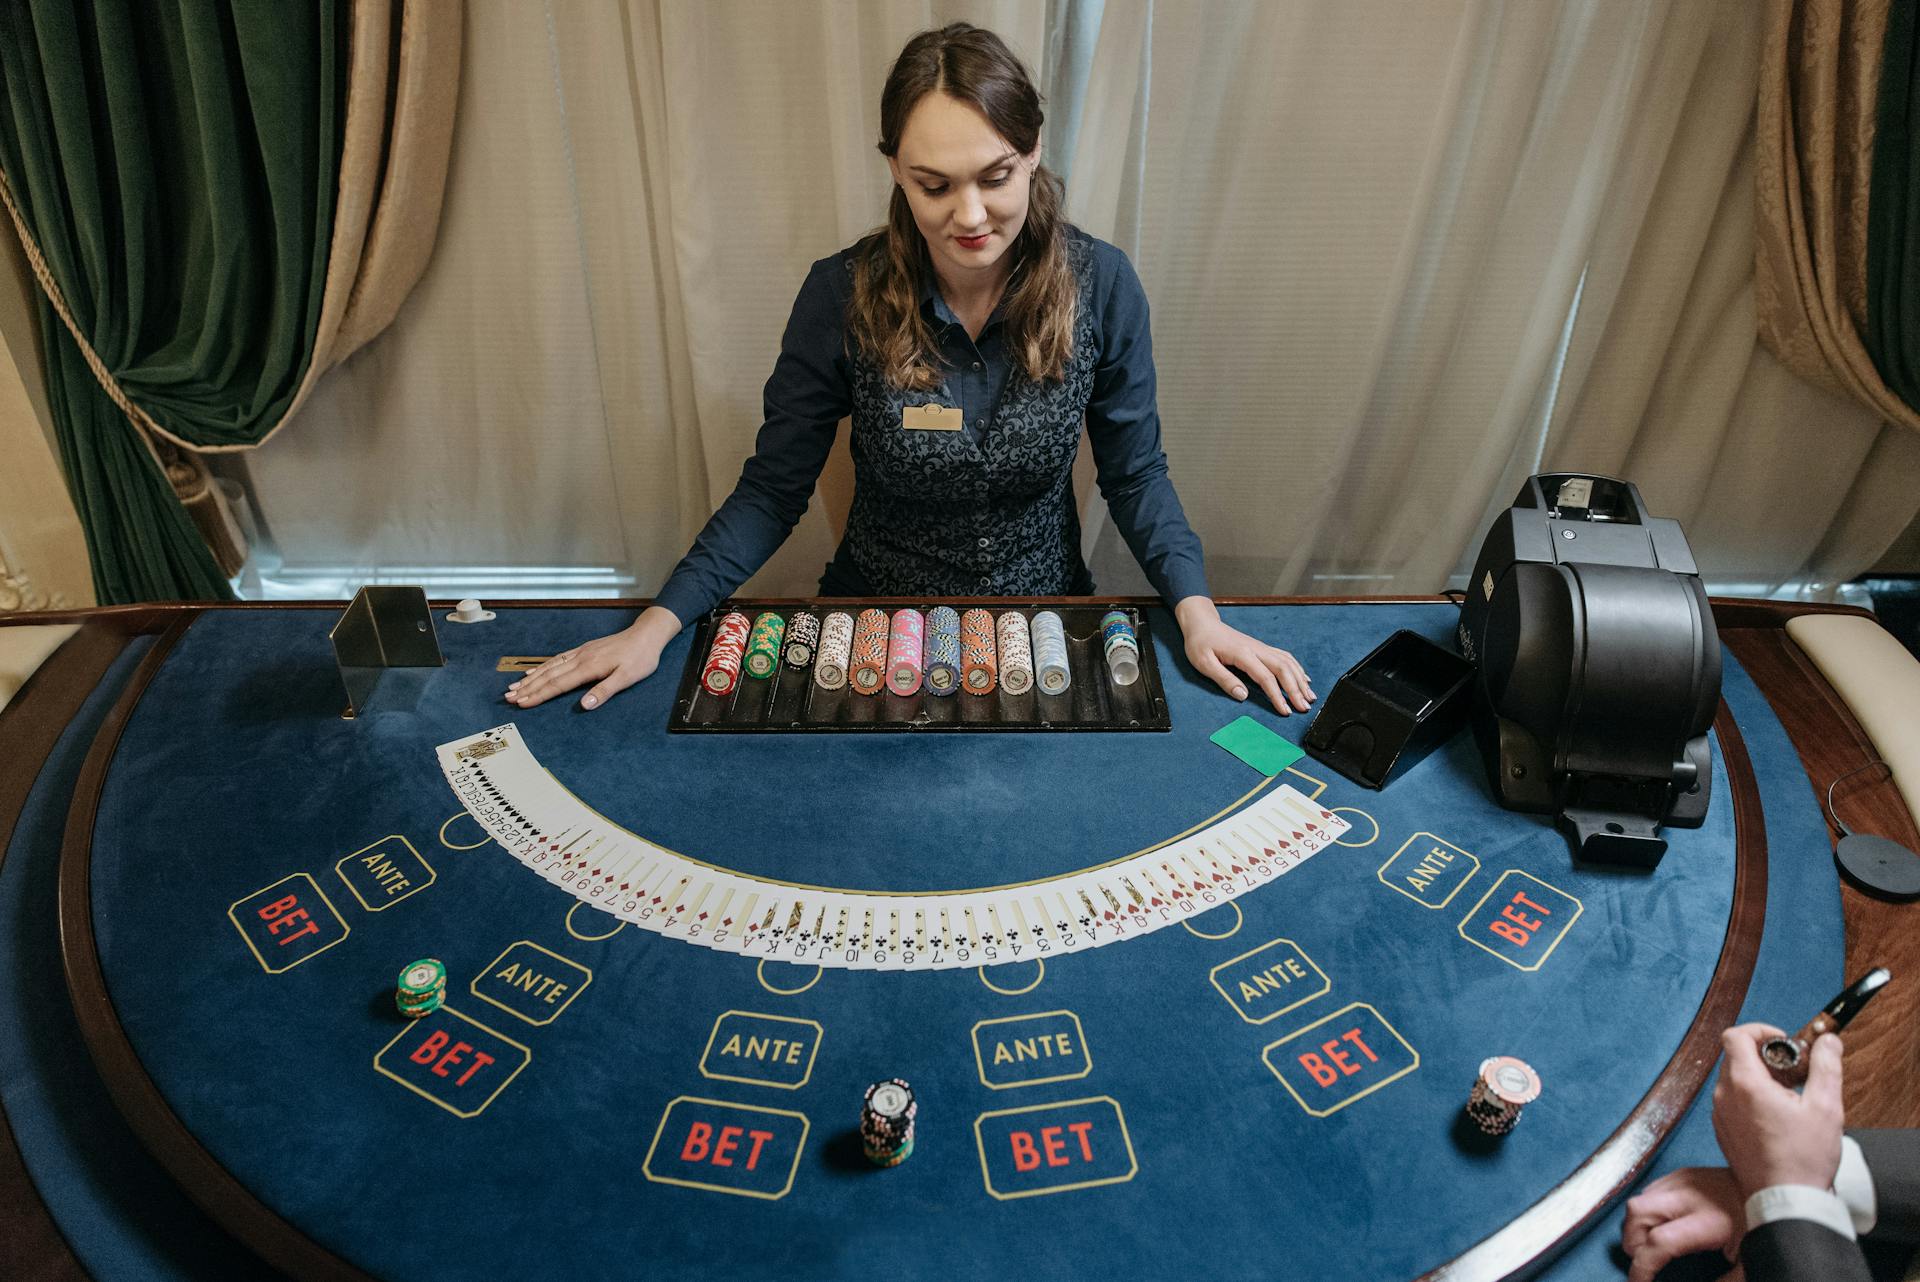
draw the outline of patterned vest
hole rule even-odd
[[[1098,356],[1093,317],[1091,243],[1081,232],[1067,230],[1069,262],[1079,283],[1073,350],[1063,381],[1032,382],[1014,362],[978,441],[965,432],[902,429],[902,408],[935,400],[947,405],[959,403],[945,383],[937,394],[904,391],[890,384],[872,363],[855,351],[850,445],[857,479],[845,539],[846,550],[876,593],[891,595],[1060,595],[1092,589],[1080,555],[1080,526],[1072,492],[1072,468],[1094,382]]]

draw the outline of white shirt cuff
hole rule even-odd
[[[1862,1236],[1872,1232],[1877,1222],[1877,1198],[1873,1179],[1859,1144],[1851,1136],[1842,1138],[1842,1158],[1834,1183],[1834,1192],[1847,1207],[1856,1234]]]
[[[1777,1185],[1759,1190],[1748,1198],[1744,1206],[1745,1222],[1748,1231],[1777,1220],[1798,1219],[1810,1220],[1829,1228],[1850,1240],[1856,1237],[1853,1221],[1846,1204],[1833,1192],[1802,1185]]]

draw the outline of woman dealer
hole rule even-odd
[[[1024,68],[995,34],[959,23],[913,37],[894,64],[882,93],[880,145],[895,181],[886,227],[813,266],[798,295],[765,396],[765,421],[736,488],[706,525],[648,609],[627,629],[563,652],[508,688],[507,701],[526,708],[590,683],[580,705],[589,710],[656,669],[661,652],[683,626],[742,585],[774,553],[803,514],[842,418],[851,415],[855,489],[845,535],[820,582],[822,596],[1031,596],[1091,594],[1072,489],[1072,467],[1084,419],[1100,486],[1118,530],[1179,623],[1190,663],[1236,699],[1247,698],[1246,674],[1281,713],[1306,710],[1316,696],[1295,657],[1226,625],[1208,594],[1200,543],[1182,512],[1161,446],[1146,296],[1124,253],[1064,222],[1062,183],[1040,164],[1041,101]]]

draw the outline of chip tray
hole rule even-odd
[[[725,602],[695,622],[691,646],[667,725],[674,732],[957,731],[1168,731],[1171,725],[1148,616],[1135,604],[1096,601],[1067,605],[1009,599],[961,602],[889,599],[834,599],[815,602],[737,600]],[[1054,610],[1064,623],[1071,680],[1066,692],[1049,696],[1035,686],[1016,696],[997,684],[986,696],[964,691],[938,696],[924,686],[913,695],[857,693],[851,686],[829,691],[815,683],[812,665],[798,669],[781,662],[770,677],[756,679],[743,672],[730,692],[717,696],[702,686],[701,675],[719,620],[735,610],[752,619],[770,611],[788,622],[803,610],[824,618],[837,610],[857,616],[864,609],[927,611],[943,603],[963,611],[976,606],[990,610],[995,617],[1016,610],[1029,619],[1039,610]],[[1126,687],[1113,682],[1102,649],[1102,616],[1115,609],[1126,613],[1139,638],[1140,679]]]

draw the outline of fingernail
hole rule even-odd
[[[599,701],[596,696],[589,694],[582,699],[582,706],[587,709],[591,709],[597,706]]]
[[[1233,691],[1233,697],[1237,700],[1245,700],[1247,693],[1244,687],[1236,686]]]

